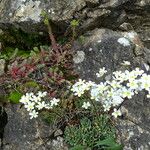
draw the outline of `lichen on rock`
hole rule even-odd
[[[28,21],[30,19],[36,22],[39,22],[41,19],[41,15],[40,17],[42,9],[41,7],[40,9],[40,3],[42,2],[38,1],[33,1],[31,0],[27,2],[23,0],[24,3],[21,3],[21,4],[18,9],[17,11],[16,9],[15,16],[15,17],[20,19],[20,21]]]
[[[78,64],[79,63],[83,62],[85,57],[85,53],[82,51],[77,51],[77,52],[74,58],[73,59],[74,63]]]

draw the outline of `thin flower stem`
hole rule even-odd
[[[53,34],[52,31],[52,29],[49,21],[48,20],[47,24],[49,36],[52,44],[52,48],[55,50],[58,50],[57,44]]]
[[[90,101],[94,108],[94,111],[97,115],[98,117],[99,115],[97,108],[94,102],[89,98]],[[100,122],[99,118],[99,116],[98,118],[98,119]]]

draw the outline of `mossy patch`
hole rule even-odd
[[[39,47],[41,45],[49,44],[49,40],[48,35],[41,35],[37,33],[38,34],[32,34],[26,33],[20,29],[9,28],[8,30],[4,31],[3,30],[0,34],[0,43],[1,41],[5,49],[5,47],[8,47],[18,48],[21,49],[25,50],[29,49],[28,50],[33,48],[34,47]]]

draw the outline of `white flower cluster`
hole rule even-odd
[[[73,91],[75,96],[76,95],[79,97],[84,94],[84,92],[89,90],[92,85],[94,85],[94,83],[90,81],[89,82],[85,82],[85,80],[79,79],[79,81],[75,83],[72,87],[71,91]]]
[[[89,109],[87,108],[91,106],[92,105],[88,102],[84,102],[82,106],[82,108],[87,109]]]
[[[147,97],[150,98],[150,75],[146,74],[143,70],[141,70],[138,68],[134,69],[136,70],[131,71],[125,70],[124,72],[120,71],[117,71],[113,72],[113,76],[111,81],[99,82],[101,83],[97,84],[92,82],[86,82],[83,80],[79,79],[79,82],[75,83],[72,88],[72,90],[75,94],[76,95],[80,97],[86,90],[89,90],[91,98],[92,99],[101,103],[104,109],[104,111],[108,111],[112,108],[115,108],[112,114],[116,119],[116,117],[121,115],[121,111],[116,109],[124,100],[126,98],[131,99],[134,95],[139,93],[140,91],[145,90],[148,92]],[[82,107],[86,109],[91,106],[89,102],[84,102]]]
[[[30,119],[35,118],[39,117],[38,116],[38,111],[44,109],[42,108],[48,109],[52,109],[54,105],[55,106],[59,104],[57,103],[61,100],[54,98],[49,102],[51,103],[47,103],[41,98],[44,98],[47,94],[47,92],[42,92],[40,91],[36,94],[35,94],[31,92],[32,93],[27,93],[21,97],[20,102],[24,104],[24,106],[27,110],[28,112],[29,110]]]
[[[97,78],[98,77],[101,77],[108,72],[107,71],[104,66],[102,69],[101,67],[98,73],[96,73]]]

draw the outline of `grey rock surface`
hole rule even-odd
[[[15,28],[20,28],[26,32],[40,32],[46,29],[43,26],[41,14],[43,10],[46,11],[51,21],[57,26],[63,30],[70,25],[70,21],[74,18],[79,19],[80,21],[81,28],[85,30],[92,28],[103,26],[111,28],[116,28],[126,20],[129,12],[130,15],[130,10],[135,11],[135,14],[132,14],[133,17],[136,17],[139,12],[145,12],[148,16],[149,7],[150,5],[149,0],[100,0],[102,1],[96,0],[75,0],[77,1],[71,0],[53,0],[49,1],[45,0],[46,1],[40,0],[0,0],[0,28],[4,29],[12,27]],[[141,16],[140,20],[141,19],[145,19],[145,16]]]
[[[121,65],[123,61],[127,61],[131,62],[132,66],[135,67],[141,65],[141,63],[145,60],[140,57],[139,56],[144,54],[143,50],[144,48],[138,36],[134,31],[128,32],[118,32],[107,29],[95,29],[95,30],[88,32],[83,35],[84,38],[82,44],[79,40],[74,43],[74,48],[76,52],[75,56],[74,57],[74,62],[76,70],[80,73],[80,76],[86,79],[95,80],[95,75],[99,70],[99,68],[105,67],[109,72],[110,73],[115,70],[118,69],[122,69],[126,66]],[[121,39],[123,43],[119,43],[119,39]],[[128,44],[126,45],[123,44]]]
[[[40,118],[31,120],[30,121],[28,113],[23,107],[21,108],[20,109],[20,105],[9,105],[8,107],[7,105],[6,111],[8,115],[8,123],[6,127],[5,126],[4,143],[4,150],[63,150],[62,148],[62,144],[64,148],[64,150],[67,150],[63,144],[63,140],[61,137],[54,141],[48,137],[53,133],[54,128],[51,126],[47,124],[42,120]]]
[[[40,31],[42,19],[41,21],[41,14],[44,9],[48,14],[51,20],[53,21],[57,21],[57,24],[60,20],[61,21],[64,23],[69,20],[72,19],[73,15],[74,12],[79,10],[80,9],[85,6],[85,0],[75,0],[77,1],[71,0],[59,0],[47,1],[39,0],[16,0],[12,1],[8,0],[4,0],[0,1],[0,19],[0,27],[3,28],[16,27],[18,28],[19,27],[23,30],[29,32]]]
[[[8,30],[12,32],[20,29],[25,32],[35,34],[39,36],[43,36],[47,33],[47,29],[43,22],[43,18],[42,18],[41,14],[43,10],[47,12],[48,16],[52,23],[53,30],[56,34],[60,34],[67,30],[69,34],[71,31],[70,24],[71,20],[76,19],[80,22],[76,32],[80,35],[87,31],[92,30],[96,28],[107,28],[115,30],[125,30],[129,31],[134,29],[140,36],[143,43],[144,42],[147,47],[150,48],[150,26],[150,0],[100,0],[102,1],[96,0],[75,0],[77,1],[71,0],[53,0],[49,1],[45,0],[0,0],[0,29],[2,29],[4,33]]]
[[[130,32],[118,32],[106,29],[95,29],[95,30],[88,32],[84,35],[84,40],[82,44],[79,40],[74,44],[74,48],[76,51],[76,55],[74,55],[74,62],[76,71],[80,74],[80,78],[97,82],[105,80],[110,80],[113,71],[120,70],[131,70],[136,67],[140,67],[146,71],[150,72],[148,63],[146,65],[147,58],[143,56],[147,55],[144,51],[145,48],[140,40],[138,34],[132,31]],[[132,99],[125,101],[122,107],[123,114],[123,118],[119,118],[117,125],[118,133],[120,142],[125,146],[124,150],[150,150],[150,127],[149,129],[150,121],[150,116],[149,118],[150,110],[150,101],[145,96],[144,92],[138,95],[137,95]],[[96,74],[101,67],[105,67],[108,72],[108,76],[104,77],[99,80],[96,76]],[[129,61],[132,65],[123,65],[123,61]],[[80,56],[84,53],[84,58]]]
[[[142,41],[145,45],[146,47],[150,49],[150,0],[138,0],[133,4],[135,5],[128,5],[125,9],[127,14],[128,22],[132,25],[134,29],[139,35]]]

